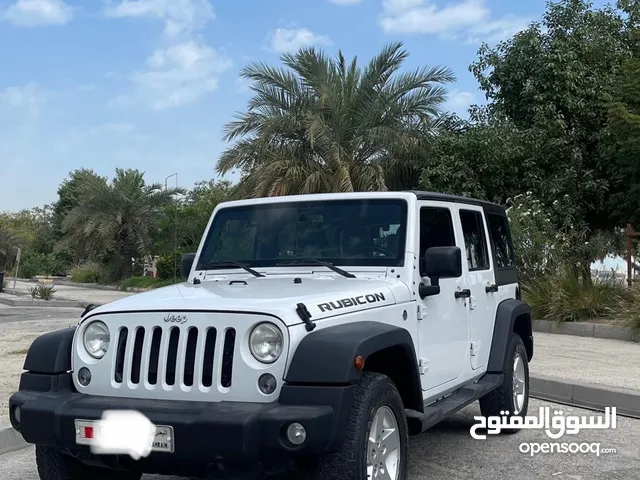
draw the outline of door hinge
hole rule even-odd
[[[420,374],[423,375],[426,373],[429,367],[428,364],[429,364],[429,360],[425,358],[420,358],[418,363]]]
[[[469,308],[470,310],[474,310],[476,307],[476,297],[474,296],[470,296],[469,299]]]
[[[478,349],[476,342],[471,342],[470,347],[470,353],[471,357],[475,357],[477,355]]]
[[[419,321],[423,320],[423,314],[422,309],[420,305],[417,305],[417,320]]]

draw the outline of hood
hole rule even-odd
[[[337,315],[393,304],[410,300],[410,292],[405,284],[395,279],[344,278],[340,276],[327,275],[323,276],[252,277],[235,280],[225,279],[207,280],[197,285],[185,283],[159,288],[120,299],[101,306],[91,311],[90,316],[103,313],[147,311],[205,311],[209,310],[262,313],[268,313],[278,316],[288,325],[300,324],[301,320],[296,311],[298,303],[303,303],[307,308],[313,321]]]

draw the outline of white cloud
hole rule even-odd
[[[209,0],[122,0],[118,5],[106,7],[105,15],[110,18],[145,18],[162,20],[165,24],[164,34],[169,37],[175,37],[181,34],[187,34],[203,28],[210,22],[215,20],[215,13]]]
[[[36,82],[29,82],[28,84],[20,86],[12,86],[0,91],[0,106],[4,106],[17,109],[31,114],[38,113],[45,100],[45,94]]]
[[[314,33],[306,28],[303,27],[299,28],[278,28],[269,35],[268,42],[269,49],[277,53],[294,52],[301,48],[310,47],[316,45],[327,45],[331,44],[331,40],[327,36]]]
[[[447,110],[451,110],[457,113],[462,113],[466,112],[470,106],[474,101],[474,94],[470,92],[454,90],[449,97],[446,103]]]
[[[139,87],[138,92],[141,97],[150,104],[153,109],[158,110],[181,106],[195,101],[218,88],[219,77],[232,66],[232,61],[220,52],[206,45],[192,40],[156,50],[147,60],[145,69],[132,75],[133,82]],[[115,103],[120,103],[126,99],[118,98]]]
[[[463,37],[467,42],[488,41],[496,41],[514,34],[526,27],[528,23],[527,19],[511,15],[496,19],[492,18],[490,10],[485,6],[483,0],[467,0],[441,7],[428,0],[382,0],[383,10],[379,18],[379,24],[386,33],[403,34],[425,34],[436,35],[446,38],[458,38]]]
[[[329,0],[330,2],[340,6],[348,6],[355,5],[359,4],[363,2],[363,0]]]
[[[19,0],[7,8],[1,15],[4,19],[15,25],[29,27],[56,25],[65,25],[73,18],[73,8],[61,0]]]

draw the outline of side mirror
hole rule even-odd
[[[180,271],[181,278],[185,281],[188,279],[196,254],[194,253],[185,253],[182,255]]]
[[[445,247],[432,247],[426,250],[423,257],[425,271],[425,275],[429,277],[431,281],[431,285],[426,285],[422,283],[419,286],[419,293],[422,299],[428,296],[436,295],[440,293],[439,279],[444,278],[456,278],[462,276],[462,256],[460,248],[451,246]]]
[[[453,246],[448,246],[444,247],[432,247],[426,250],[424,255],[425,275],[432,279],[447,278],[456,278],[462,276],[462,257],[460,248]]]

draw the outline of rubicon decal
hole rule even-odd
[[[326,303],[321,303],[317,305],[321,312],[329,311],[361,305],[364,305],[370,303],[375,303],[381,301],[385,301],[386,299],[383,293],[376,293],[374,294],[369,294],[353,297],[340,299]]]

